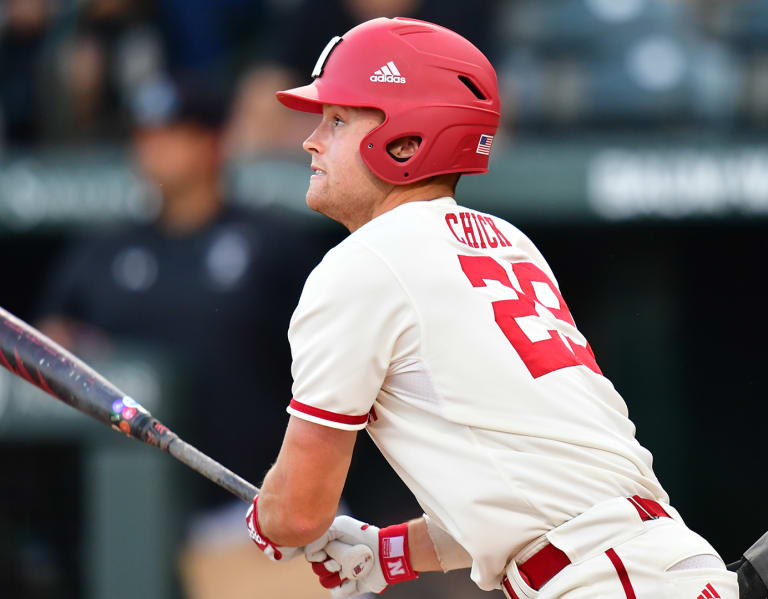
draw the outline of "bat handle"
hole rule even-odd
[[[221,465],[189,444],[175,436],[167,445],[167,452],[183,463],[202,474],[246,503],[251,503],[254,497],[260,492],[258,488]]]
[[[374,565],[374,558],[372,550],[367,545],[359,544],[354,546],[338,541],[330,541],[325,548],[326,553],[338,563],[341,567],[340,577],[350,579],[358,579],[368,574]]]
[[[254,496],[259,493],[259,489],[222,466],[181,439],[174,435],[167,443],[167,451],[177,459],[193,468],[247,503],[251,502]],[[352,579],[356,579],[366,575],[374,564],[374,554],[368,546],[361,544],[353,546],[339,541],[332,541],[326,547],[326,553],[340,564],[342,577]]]

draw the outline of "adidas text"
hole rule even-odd
[[[402,84],[406,84],[406,78],[401,73],[393,61],[389,61],[374,72],[369,78],[371,82],[397,83]]]
[[[372,82],[380,82],[395,83],[406,84],[406,78],[402,76],[386,75],[371,75],[369,79]]]

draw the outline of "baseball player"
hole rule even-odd
[[[246,517],[252,539],[273,560],[289,559],[303,550],[321,581],[337,599],[366,592],[376,593],[428,571],[471,568],[471,579],[483,590],[502,589],[508,598],[614,598],[737,599],[737,579],[706,539],[687,528],[651,469],[652,455],[636,441],[624,401],[602,373],[589,344],[576,325],[547,261],[524,234],[502,219],[461,206],[453,198],[459,175],[486,173],[500,114],[496,75],[486,57],[467,40],[445,28],[421,20],[380,18],[369,21],[330,41],[318,59],[310,85],[276,93],[287,108],[320,114],[320,123],[303,145],[312,158],[307,204],[347,227],[352,234],[326,255],[307,280],[289,328],[294,382],[289,421],[280,453]],[[409,522],[380,528],[335,513],[358,432],[365,429],[420,503],[425,515]],[[371,547],[374,567],[346,572],[332,556],[330,541]]]

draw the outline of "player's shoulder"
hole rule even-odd
[[[434,199],[405,202],[372,220],[355,232],[362,237],[372,239],[391,234],[394,229],[397,233],[406,234],[410,232],[423,234],[428,231],[424,229],[434,223],[442,222],[445,213],[457,209],[457,204],[454,198],[446,196]]]
[[[338,315],[340,310],[346,313],[359,313],[370,310],[373,305],[381,309],[385,306],[395,307],[404,305],[408,300],[399,279],[382,259],[373,252],[365,245],[349,237],[327,252],[323,259],[312,271],[305,282],[297,308],[291,321],[292,325],[309,315]]]
[[[391,277],[387,263],[375,249],[361,237],[352,234],[337,245],[329,250],[311,272],[305,287],[310,286],[326,288],[347,289],[354,287],[378,287]]]
[[[376,217],[353,232],[327,253],[320,265],[324,270],[355,269],[379,269],[387,266],[392,249],[407,244],[417,230],[423,230],[424,213],[433,202],[412,202],[403,204]]]
[[[372,253],[387,261],[397,255],[408,255],[422,247],[431,240],[437,239],[444,235],[444,214],[457,206],[455,200],[449,196],[427,201],[416,201],[403,203],[371,220],[350,235],[347,241],[365,246]]]

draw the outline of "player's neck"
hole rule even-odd
[[[372,219],[391,210],[400,205],[411,202],[420,201],[428,201],[443,197],[453,197],[455,190],[455,181],[450,178],[437,178],[424,182],[419,182],[405,186],[396,186],[392,190],[373,210]]]

